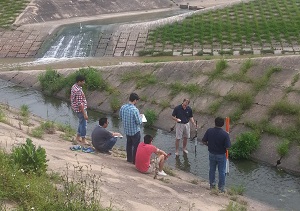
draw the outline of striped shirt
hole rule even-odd
[[[140,116],[139,110],[135,107],[135,105],[128,103],[129,104],[124,104],[121,108],[119,114],[120,117],[122,122],[125,134],[131,136],[135,135],[136,133],[140,131],[140,126],[142,123],[142,119]]]
[[[71,91],[71,106],[74,112],[82,112],[80,111],[80,107],[83,103],[84,106],[84,109],[87,109],[87,103],[84,92],[83,91],[81,86],[77,85],[77,83],[76,83],[72,86]]]

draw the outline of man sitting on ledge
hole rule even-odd
[[[92,144],[96,150],[102,153],[109,154],[111,154],[110,150],[112,149],[115,144],[117,140],[117,137],[122,137],[121,133],[111,132],[107,130],[106,129],[109,123],[107,119],[108,118],[100,118],[99,120],[99,124],[93,131],[91,136],[92,140]]]
[[[158,163],[158,171],[157,175],[161,176],[165,176],[167,175],[163,170],[163,168],[164,162],[168,155],[163,151],[152,145],[153,137],[150,135],[145,135],[144,138],[144,143],[140,143],[138,146],[136,155],[135,164],[137,170],[143,173],[150,173],[154,171],[157,166],[156,166]],[[151,157],[152,153],[158,154],[156,159],[151,161]]]

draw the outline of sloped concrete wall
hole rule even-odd
[[[105,80],[120,93],[119,97],[121,104],[126,103],[131,92],[135,92],[139,94],[142,99],[138,103],[138,107],[142,113],[147,109],[154,109],[158,115],[158,120],[154,126],[169,131],[174,123],[171,118],[171,114],[174,107],[182,102],[183,98],[191,98],[190,104],[194,111],[194,117],[198,122],[200,128],[198,131],[198,138],[202,137],[207,128],[214,126],[214,118],[217,116],[229,116],[238,108],[239,102],[223,100],[229,95],[234,94],[246,94],[253,89],[253,83],[245,81],[242,78],[232,79],[232,74],[238,73],[246,60],[244,59],[227,60],[228,67],[222,72],[222,77],[218,77],[213,80],[209,76],[216,68],[217,60],[205,61],[205,60],[182,62],[183,61],[176,62],[149,64],[140,64],[136,65],[99,67],[97,68]],[[254,65],[246,72],[245,77],[253,81],[262,78],[269,68],[276,67],[281,68],[281,71],[272,74],[266,85],[266,87],[255,94],[254,102],[249,109],[245,110],[241,117],[231,128],[231,137],[233,142],[238,134],[249,130],[244,124],[248,121],[258,122],[267,118],[275,126],[284,127],[295,124],[295,117],[278,115],[271,118],[268,115],[268,109],[277,102],[285,98],[289,103],[297,105],[300,100],[300,80],[295,82],[295,78],[300,72],[300,56],[289,56],[287,57],[276,57],[252,59]],[[276,147],[282,140],[278,137],[273,136],[263,133],[260,147],[256,152],[252,154],[253,158],[274,165],[279,158]],[[46,70],[35,71],[18,71],[0,72],[0,78],[13,82],[21,86],[30,87],[40,90],[40,88],[37,76]],[[86,93],[89,107],[96,110],[109,113],[113,112],[110,106],[111,94],[104,92],[95,91]],[[151,85],[146,85],[141,88],[137,88],[137,84],[135,79],[123,82],[124,75],[134,71],[139,71],[143,75],[149,74],[157,78],[158,83]],[[299,163],[300,155],[300,151],[298,147],[293,147],[293,153],[282,159],[282,163],[280,167],[296,172],[300,173],[300,167]],[[195,95],[181,91],[174,94],[169,85],[176,82],[185,85],[195,85],[204,91]],[[221,102],[220,107],[213,113],[210,112],[209,107],[216,102]],[[57,71],[66,76],[78,69],[63,69]],[[70,97],[65,95],[65,90],[60,91],[56,96],[68,100]],[[287,87],[292,87],[292,91],[286,92]],[[161,106],[167,103],[169,104],[167,107]]]

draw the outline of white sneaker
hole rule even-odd
[[[184,149],[186,150],[183,150],[184,153],[188,154],[188,150]]]
[[[162,170],[163,171],[158,171],[157,175],[162,176],[167,176],[167,174]]]
[[[178,156],[179,154],[179,152],[175,152],[175,155]]]

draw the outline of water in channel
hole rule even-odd
[[[268,166],[249,161],[240,161],[236,162],[230,161],[230,174],[226,179],[226,187],[242,185],[245,187],[245,195],[276,207],[282,210],[299,210],[300,190],[300,177],[294,176],[278,170],[273,167]],[[13,107],[19,108],[24,104],[28,105],[31,112],[43,118],[57,122],[69,124],[76,129],[77,123],[77,118],[73,113],[68,102],[45,96],[40,92],[30,89],[20,87],[10,82],[4,81],[0,79],[0,102],[8,104]],[[175,159],[174,153],[175,147],[175,135],[167,131],[148,129],[142,129],[142,135],[149,134],[154,135],[154,144],[167,152],[171,152],[172,156],[167,160],[167,165],[193,174],[205,179],[208,179],[208,156],[207,147],[202,145],[197,145],[196,152],[194,142],[188,143],[189,154],[185,157],[181,152],[179,159]],[[89,110],[88,135],[97,124],[99,117],[105,115],[102,113]],[[107,115],[110,123],[108,129],[112,131],[119,131],[123,133],[121,123],[118,118]],[[125,148],[126,142],[126,138],[118,139],[117,146]],[[200,137],[204,134],[199,134]]]

